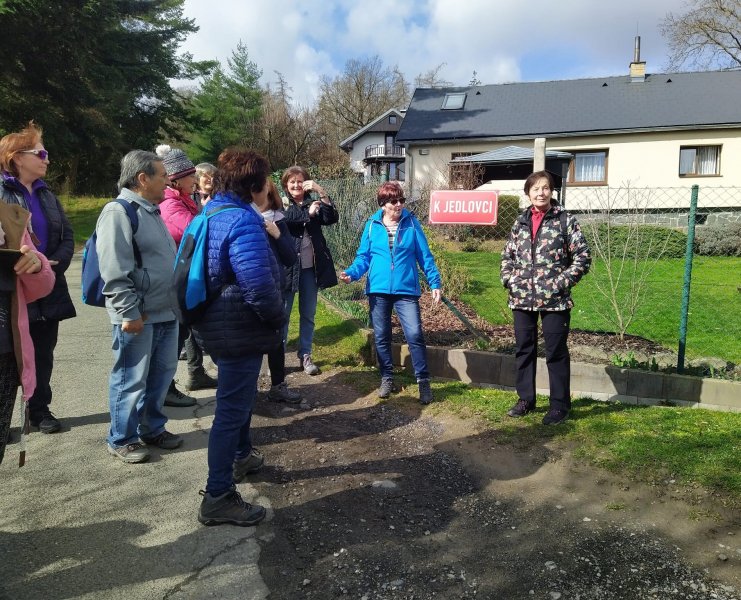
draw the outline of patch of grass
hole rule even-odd
[[[646,407],[596,401],[588,398],[574,400],[570,418],[563,425],[547,427],[541,424],[548,398],[538,396],[538,410],[520,419],[508,418],[505,413],[518,399],[514,392],[475,387],[459,382],[433,381],[434,403],[422,410],[432,413],[452,413],[464,418],[475,418],[497,432],[497,441],[524,448],[538,444],[555,443],[569,449],[580,459],[614,472],[639,480],[657,482],[670,478],[685,486],[700,485],[721,495],[732,505],[741,507],[741,414],[682,408]],[[316,315],[315,357],[326,365],[341,365],[346,367],[341,375],[342,381],[364,393],[370,393],[379,385],[378,371],[361,364],[360,353],[368,351],[367,342],[354,323],[320,303]],[[395,375],[396,383],[409,389],[409,394],[394,395],[389,402],[407,406],[410,394],[416,398],[416,385],[412,376],[405,372]],[[298,330],[298,314],[293,314],[290,338],[295,343]]]
[[[741,273],[741,258],[694,256],[693,264],[687,344],[688,356],[718,357],[736,363],[741,363],[741,297],[738,292],[739,278],[733,274]],[[684,271],[684,259],[663,259],[658,261],[649,279],[644,299],[627,333],[655,341],[668,348],[676,350],[678,345]],[[449,261],[465,268],[470,276],[469,290],[461,296],[480,316],[493,324],[511,324],[511,314],[507,306],[507,292],[499,283],[500,253],[487,253],[445,252]],[[609,325],[600,315],[604,310],[606,300],[597,289],[597,281],[593,275],[588,275],[573,290],[575,306],[571,321],[572,328],[590,331],[611,331]],[[604,272],[604,267],[599,261],[595,261],[593,272]]]
[[[73,229],[76,249],[80,249],[95,229],[96,222],[102,208],[111,198],[80,197],[64,196],[59,199],[70,222]]]
[[[607,504],[606,504],[605,508],[608,510],[619,511],[624,510],[628,507],[625,503],[611,502]]]

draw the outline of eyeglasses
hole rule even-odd
[[[39,149],[36,149],[32,150],[24,150],[19,152],[22,153],[27,153],[35,155],[42,160],[46,160],[49,156],[49,155],[48,151],[44,149],[38,150]]]
[[[389,199],[385,202],[388,204],[394,205],[399,204],[404,204],[406,200],[403,196],[399,198],[395,198]]]

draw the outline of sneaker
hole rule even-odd
[[[149,450],[140,442],[136,442],[131,444],[115,447],[107,444],[108,453],[118,458],[125,463],[131,464],[147,462],[149,460],[150,456]]]
[[[60,431],[61,427],[60,421],[50,412],[48,411],[35,417],[31,417],[30,422],[31,426],[38,428],[41,433],[48,434]]]
[[[198,517],[199,522],[208,526],[226,524],[231,524],[239,526],[251,526],[256,525],[264,519],[266,512],[264,507],[248,503],[243,500],[240,494],[235,488],[223,494],[215,497],[204,491],[199,492],[203,497],[199,510]]]
[[[312,376],[316,375],[320,373],[319,369],[313,362],[310,354],[305,354],[302,358],[302,363],[303,369],[305,373]]]
[[[197,403],[196,399],[183,393],[177,389],[173,381],[170,385],[164,401],[164,406],[179,407],[188,407],[193,406]]]
[[[507,413],[508,416],[513,417],[520,417],[524,416],[535,409],[534,405],[527,404],[524,400],[519,400]]]
[[[433,396],[429,379],[426,379],[418,381],[419,391],[419,400],[421,404],[426,405],[430,404],[433,400]]]
[[[299,392],[289,389],[287,384],[285,381],[273,386],[268,393],[268,400],[276,402],[283,402],[295,404],[301,402],[301,396]]]
[[[164,430],[158,435],[152,438],[146,438],[142,437],[142,440],[146,445],[159,447],[160,449],[173,450],[181,446],[183,441],[182,437]]]
[[[379,398],[388,398],[393,391],[393,379],[389,378],[382,378],[381,383],[378,389],[377,394]]]
[[[253,447],[248,456],[244,458],[235,460],[233,464],[233,479],[235,483],[239,483],[244,480],[247,475],[258,472],[264,464],[264,458],[261,452]]]
[[[202,366],[196,370],[190,373],[189,374],[185,387],[186,391],[192,391],[204,389],[212,389],[217,387],[217,380],[210,376]]]
[[[551,408],[544,417],[542,421],[543,425],[553,425],[558,424],[566,420],[568,416],[569,412],[568,410],[555,409]]]

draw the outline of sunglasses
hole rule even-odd
[[[387,200],[386,203],[389,204],[393,205],[400,204],[404,204],[406,200],[403,196],[399,198],[395,198]]]
[[[22,153],[27,153],[36,155],[36,156],[42,160],[46,160],[49,156],[49,155],[48,151],[44,149],[40,150],[35,149],[33,150],[24,150],[19,152]]]

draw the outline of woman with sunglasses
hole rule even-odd
[[[31,213],[31,228],[38,251],[47,257],[56,277],[52,292],[28,306],[29,328],[35,351],[36,389],[28,402],[30,423],[44,433],[54,433],[61,429],[60,421],[52,414],[49,407],[52,399],[52,390],[50,384],[60,321],[77,315],[69,293],[65,272],[69,267],[74,251],[73,230],[57,198],[42,179],[46,174],[49,163],[49,154],[43,145],[41,128],[31,122],[19,132],[9,134],[0,139],[0,200],[10,204],[18,204]]]
[[[367,273],[366,286],[377,356],[381,373],[381,384],[377,392],[380,398],[388,398],[393,390],[391,312],[395,309],[406,338],[419,388],[419,399],[422,404],[429,404],[433,399],[427,362],[426,346],[422,329],[419,302],[421,291],[417,265],[424,271],[435,304],[441,297],[441,278],[420,223],[404,206],[405,200],[401,186],[398,182],[388,182],[381,185],[377,193],[377,201],[380,209],[369,218],[365,226],[354,262],[339,276],[345,284],[357,280]]]

